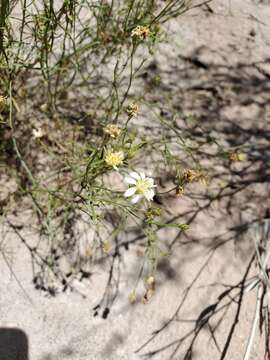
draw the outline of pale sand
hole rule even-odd
[[[139,300],[133,305],[129,304],[128,296],[136,280],[142,259],[138,253],[139,245],[130,246],[130,251],[121,250],[124,254],[119,293],[106,321],[100,315],[93,317],[93,307],[100,301],[106,284],[107,273],[101,265],[94,276],[83,285],[75,283],[78,292],[59,294],[55,297],[49,297],[33,288],[31,261],[29,253],[16,236],[12,232],[3,241],[9,263],[17,277],[17,282],[11,273],[6,261],[0,256],[1,277],[0,286],[0,325],[0,352],[3,339],[3,329],[18,328],[28,336],[30,360],[74,360],[91,359],[135,360],[145,353],[158,350],[170,344],[175,345],[155,355],[154,359],[167,359],[178,344],[178,340],[195,327],[193,323],[178,320],[195,320],[206,307],[216,302],[219,295],[226,289],[225,285],[236,285],[242,278],[253,251],[251,232],[218,248],[192,289],[178,317],[145,347],[140,352],[135,353],[151,336],[152,332],[158,329],[173,316],[186,290],[206,260],[210,246],[219,243],[214,237],[224,233],[232,227],[253,219],[267,207],[266,197],[269,193],[269,184],[256,184],[234,199],[230,216],[224,209],[227,204],[225,200],[200,213],[188,234],[188,238],[180,238],[183,242],[175,247],[173,255],[161,264],[157,277],[156,294],[146,306]],[[179,89],[188,88],[193,81],[196,86],[202,80],[212,79],[213,73],[195,69],[187,70],[184,61],[177,56],[191,56],[199,49],[198,57],[202,62],[229,65],[262,61],[269,57],[270,43],[270,7],[267,3],[244,0],[233,0],[229,9],[229,1],[217,0],[210,4],[215,14],[200,9],[187,14],[180,19],[169,24],[171,35],[169,43],[163,46],[158,61],[165,82],[173,87],[177,96]],[[231,306],[215,336],[216,344],[210,337],[209,327],[205,325],[195,343],[191,359],[207,360],[220,359],[237,310],[237,303]],[[237,360],[242,358],[251,326],[256,303],[256,291],[245,294],[239,318],[226,359]],[[225,106],[221,115],[228,119],[237,120],[246,128],[258,122],[257,107],[252,117],[247,104],[240,104],[234,94],[233,105]],[[2,355],[1,360],[22,360],[27,351],[23,333],[10,331],[11,336],[20,347],[20,354]],[[179,198],[170,202],[172,213],[181,214],[195,204],[184,198]],[[191,93],[190,97],[183,102],[186,110],[194,109],[200,112],[203,94]],[[263,359],[264,349],[264,339],[257,330],[256,340],[253,347],[251,359]],[[174,359],[182,360],[193,335],[180,347]],[[163,232],[164,242],[170,241],[175,234],[170,232]],[[270,75],[269,62],[260,67]],[[218,320],[218,315],[210,321],[212,328]],[[190,74],[195,77],[182,79],[181,74]],[[260,119],[263,128],[268,129],[264,120]],[[144,291],[142,285],[138,292],[141,297]],[[263,99],[265,94],[258,94],[257,99]],[[176,68],[184,70],[176,76]],[[249,276],[256,273],[253,267]],[[257,35],[249,35],[253,29]],[[228,301],[228,297],[223,299],[224,304]],[[85,293],[85,299],[79,293]],[[248,212],[244,204],[248,204]],[[228,239],[231,233],[226,233]]]

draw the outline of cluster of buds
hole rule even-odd
[[[154,220],[154,218],[155,218],[161,215],[161,209],[158,207],[152,207],[148,209],[145,214],[146,220],[148,222],[150,222]]]
[[[234,161],[245,161],[247,157],[246,154],[242,153],[232,152],[231,151],[228,155],[229,160]]]
[[[143,300],[142,300],[144,304],[147,304],[152,297],[154,293],[155,289],[155,279],[153,275],[151,275],[147,277],[145,282],[146,290],[146,291],[144,295]]]
[[[183,195],[184,191],[184,187],[180,185],[178,187],[177,185],[175,192],[177,196],[179,196]]]
[[[149,27],[145,26],[138,25],[138,26],[133,29],[131,33],[132,38],[133,37],[136,37],[142,39],[146,39],[146,37],[150,34],[150,30]]]

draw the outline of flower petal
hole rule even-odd
[[[140,180],[140,175],[139,174],[135,172],[132,172],[128,175],[131,175],[129,176],[137,180]]]
[[[137,195],[133,197],[131,201],[134,205],[136,203],[143,197],[141,195]]]
[[[125,197],[129,197],[134,195],[136,191],[136,187],[131,187],[125,191],[124,195]]]
[[[148,201],[152,200],[155,194],[154,190],[150,189],[146,191],[145,191],[144,195],[145,197]]]
[[[125,177],[124,179],[127,184],[136,185],[136,183],[137,181],[133,178],[129,176]]]
[[[140,175],[141,179],[145,179],[145,174],[142,172],[140,172]]]
[[[149,187],[149,188],[154,187],[155,187],[154,183],[154,179],[152,178],[147,177],[146,180]]]

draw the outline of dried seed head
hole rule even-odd
[[[126,110],[127,114],[131,117],[134,117],[138,115],[139,109],[139,108],[138,104],[134,103],[133,103],[129,104],[129,105]]]
[[[110,137],[114,139],[118,138],[121,133],[121,129],[116,126],[117,125],[112,124],[108,124],[104,129],[104,133],[109,135]]]
[[[133,37],[137,37],[141,39],[145,39],[150,33],[150,31],[149,27],[145,26],[142,26],[140,25],[136,27],[132,30],[131,35]]]

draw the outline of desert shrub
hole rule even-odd
[[[20,204],[22,210],[30,209],[34,215],[32,221],[39,230],[40,238],[47,245],[46,250],[28,246],[35,261],[35,284],[44,290],[51,290],[51,279],[59,285],[68,286],[67,275],[59,270],[58,261],[60,256],[67,256],[74,274],[81,272],[85,264],[92,266],[101,258],[118,259],[121,248],[128,248],[130,242],[126,238],[135,227],[144,240],[145,252],[146,302],[153,292],[156,267],[160,257],[167,255],[172,250],[159,242],[159,230],[166,228],[174,228],[180,232],[188,228],[184,221],[176,222],[171,219],[169,210],[161,206],[165,195],[181,196],[187,184],[194,182],[207,183],[207,173],[201,165],[202,143],[196,143],[189,131],[197,121],[194,117],[175,110],[168,119],[154,99],[150,99],[148,94],[159,89],[161,79],[158,73],[151,77],[146,86],[141,82],[146,64],[154,67],[152,60],[158,45],[166,38],[166,22],[174,17],[179,17],[193,6],[193,1],[183,0],[158,1],[154,0],[117,1],[67,0],[62,2],[25,0],[21,2],[2,1],[0,42],[1,58],[1,167],[8,179],[16,179],[16,185],[1,197],[2,213],[6,215]],[[216,155],[238,161],[241,154],[225,152],[213,137],[203,141],[213,147]],[[82,249],[80,239],[82,232],[77,224],[83,224],[91,235],[89,240],[87,235]]]

